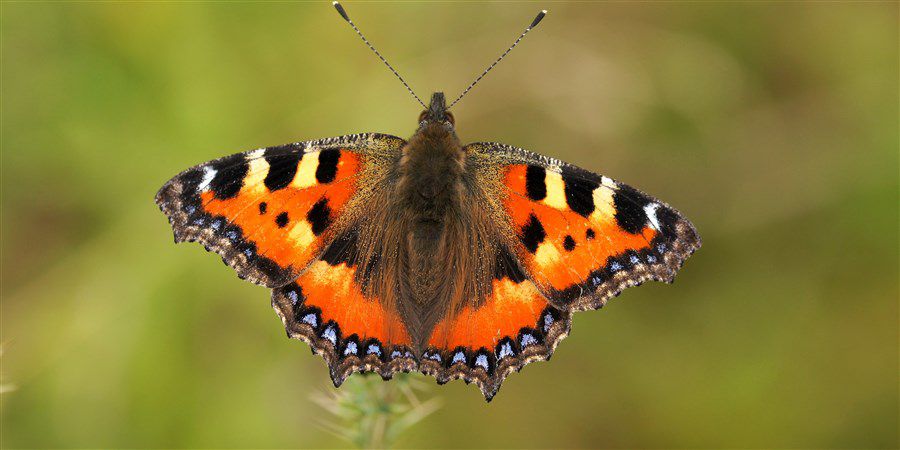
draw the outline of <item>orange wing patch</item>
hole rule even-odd
[[[527,281],[516,283],[508,278],[493,280],[493,291],[484,302],[477,306],[468,306],[451,318],[446,318],[437,324],[429,341],[429,346],[444,349],[463,347],[477,350],[481,348],[493,349],[502,338],[510,336],[515,337],[521,328],[534,326],[542,312],[549,304],[531,282]]]
[[[511,371],[519,369],[528,363],[549,358],[559,341],[567,335],[570,325],[570,313],[556,308],[547,301],[532,282],[525,279],[523,274],[512,266],[499,264],[498,278],[493,281],[492,291],[483,302],[477,305],[471,305],[438,323],[429,340],[429,347],[422,357],[419,369],[424,373],[435,376],[440,384],[458,378],[476,382],[488,401],[496,394],[503,380]],[[507,264],[514,264],[510,259],[506,259]]]
[[[373,371],[388,379],[394,372],[414,370],[417,366],[416,360],[410,349],[410,339],[398,315],[393,311],[384,307],[378,299],[365,296],[356,281],[356,268],[345,261],[332,265],[333,261],[320,260],[315,262],[293,283],[273,291],[273,305],[283,321],[289,336],[306,341],[315,352],[322,355],[328,364],[333,382],[337,387],[352,373],[358,371]]]
[[[333,266],[324,261],[317,261],[297,279],[296,284],[310,301],[306,304],[312,304],[321,309],[321,322],[334,322],[339,325],[344,336],[357,335],[362,342],[370,338],[389,346],[410,344],[410,339],[398,316],[395,312],[385,310],[377,298],[366,298],[354,281],[355,269],[343,263]],[[350,351],[345,348],[345,353]]]

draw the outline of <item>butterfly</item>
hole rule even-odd
[[[396,373],[418,371],[435,377],[441,384],[457,378],[477,385],[489,402],[507,375],[531,362],[549,359],[558,344],[570,332],[573,312],[597,309],[628,287],[652,280],[671,282],[682,264],[702,243],[693,225],[671,206],[621,182],[527,150],[493,142],[462,144],[455,131],[455,120],[442,93],[434,93],[409,141],[388,134],[368,133],[275,146],[232,155],[192,167],[169,180],[157,193],[155,201],[171,222],[176,242],[195,241],[216,253],[244,279],[272,289],[271,303],[290,337],[303,340],[326,361],[335,387],[355,372],[376,372],[387,380]],[[340,4],[334,3],[339,13],[368,44]],[[504,56],[544,17],[543,10]],[[384,62],[418,99],[400,75]]]

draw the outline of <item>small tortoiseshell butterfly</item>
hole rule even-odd
[[[272,305],[284,323],[288,336],[304,340],[326,360],[336,387],[355,371],[372,371],[389,380],[396,371],[418,371],[434,376],[440,384],[456,378],[476,383],[489,401],[507,375],[531,362],[548,359],[570,329],[572,312],[597,309],[624,289],[651,280],[671,282],[682,263],[702,244],[694,226],[672,207],[629,186],[557,160],[500,143],[461,144],[443,94],[435,93],[419,118],[418,128],[409,141],[385,134],[367,133],[265,148],[229,156],[190,168],[164,184],[155,199],[172,224],[176,242],[196,241],[218,254],[243,278],[272,289]],[[544,17],[542,11],[503,57]],[[339,3],[334,4],[345,20],[363,37]]]

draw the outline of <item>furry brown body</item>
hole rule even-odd
[[[469,181],[474,178],[466,164],[466,153],[455,132],[452,117],[445,111],[443,96],[438,93],[432,100],[432,107],[423,113],[419,129],[410,139],[395,167],[398,180],[385,198],[371,200],[376,219],[360,225],[371,240],[362,247],[362,258],[378,275],[368,279],[380,280],[379,286],[370,286],[370,294],[400,313],[416,351],[424,350],[438,322],[443,318],[459,311],[466,305],[475,303],[489,293],[497,238],[490,231],[489,220],[474,203],[464,203],[463,198],[478,198],[475,192],[480,190]]]

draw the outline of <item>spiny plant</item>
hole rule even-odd
[[[435,396],[423,402],[418,395],[427,394],[428,385],[408,373],[396,374],[390,382],[384,382],[379,376],[370,374],[358,374],[352,377],[339,389],[327,389],[313,395],[312,400],[332,415],[333,420],[323,420],[319,423],[322,428],[362,449],[391,448],[400,434],[408,430],[441,407],[441,399]]]

